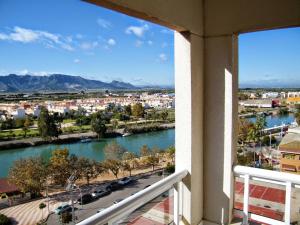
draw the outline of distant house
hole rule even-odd
[[[15,205],[23,202],[29,199],[30,199],[30,194],[21,192],[19,188],[15,185],[8,182],[8,180],[4,178],[0,178],[0,209],[3,208]]]
[[[280,166],[280,170],[284,172],[288,172],[300,174],[300,127],[298,127],[289,130],[282,140],[279,146],[279,150],[281,153]]]

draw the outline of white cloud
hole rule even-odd
[[[29,74],[29,71],[26,69],[24,69],[16,72],[18,73],[16,74],[21,75],[25,75]]]
[[[97,47],[97,46],[100,44],[96,41],[92,42],[84,42],[80,44],[80,48],[84,50],[91,50]]]
[[[110,46],[112,46],[116,45],[116,41],[114,39],[110,38],[107,42]]]
[[[140,40],[137,40],[135,43],[136,48],[137,47],[141,47],[142,46],[144,42]]]
[[[77,64],[81,62],[80,61],[79,59],[74,59],[74,61],[73,62]]]
[[[128,34],[133,34],[137,36],[138,37],[143,37],[144,33],[148,30],[149,30],[149,26],[146,24],[145,24],[141,26],[128,26],[130,27],[126,28],[125,33]]]
[[[54,34],[46,31],[34,30],[23,28],[17,26],[15,27],[14,27],[12,32],[8,33],[0,33],[0,40],[14,41],[24,43],[30,43],[37,42],[43,44],[45,47],[50,48],[60,47],[61,48],[69,51],[73,51],[74,49],[70,44],[70,40],[69,38],[65,38],[58,34]],[[69,44],[65,43],[69,41]]]
[[[159,55],[159,57],[160,61],[165,62],[163,61],[167,61],[168,58],[167,58],[166,54],[162,53]]]
[[[97,24],[101,27],[107,29],[111,27],[111,23],[108,21],[101,18],[98,18],[97,20]]]

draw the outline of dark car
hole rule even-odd
[[[112,191],[120,189],[122,186],[123,185],[121,185],[116,181],[114,181],[110,183],[107,187],[108,188]]]
[[[102,189],[95,190],[92,194],[92,196],[95,198],[99,198],[110,194],[111,192],[111,190],[106,188]]]
[[[77,200],[79,201],[78,202],[80,205],[85,204],[86,204],[93,201],[93,196],[90,194],[85,194]]]

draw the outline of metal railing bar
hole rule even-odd
[[[109,207],[102,211],[78,223],[77,225],[87,225],[104,224],[108,223],[115,218],[119,218],[124,215],[124,216],[129,214],[143,205],[150,201],[154,198],[168,190],[173,187],[173,185],[181,181],[188,174],[188,170],[183,170],[173,174],[166,178],[153,184],[147,188],[139,192],[134,195],[129,197],[118,203]]]
[[[263,178],[268,180],[272,180],[282,182],[291,182],[292,184],[296,184],[300,185],[300,177],[299,175],[283,172],[274,171],[261,169],[243,166],[235,166],[234,169],[234,173],[235,173],[239,175],[245,175],[247,174],[251,176],[252,177]]]

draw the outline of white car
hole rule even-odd
[[[129,184],[132,180],[133,179],[129,177],[125,177],[123,178],[117,182],[121,185],[125,185]]]
[[[55,214],[59,215],[64,212],[69,211],[73,210],[72,209],[72,208],[69,204],[65,203],[66,204],[63,204],[55,209],[54,212]]]

